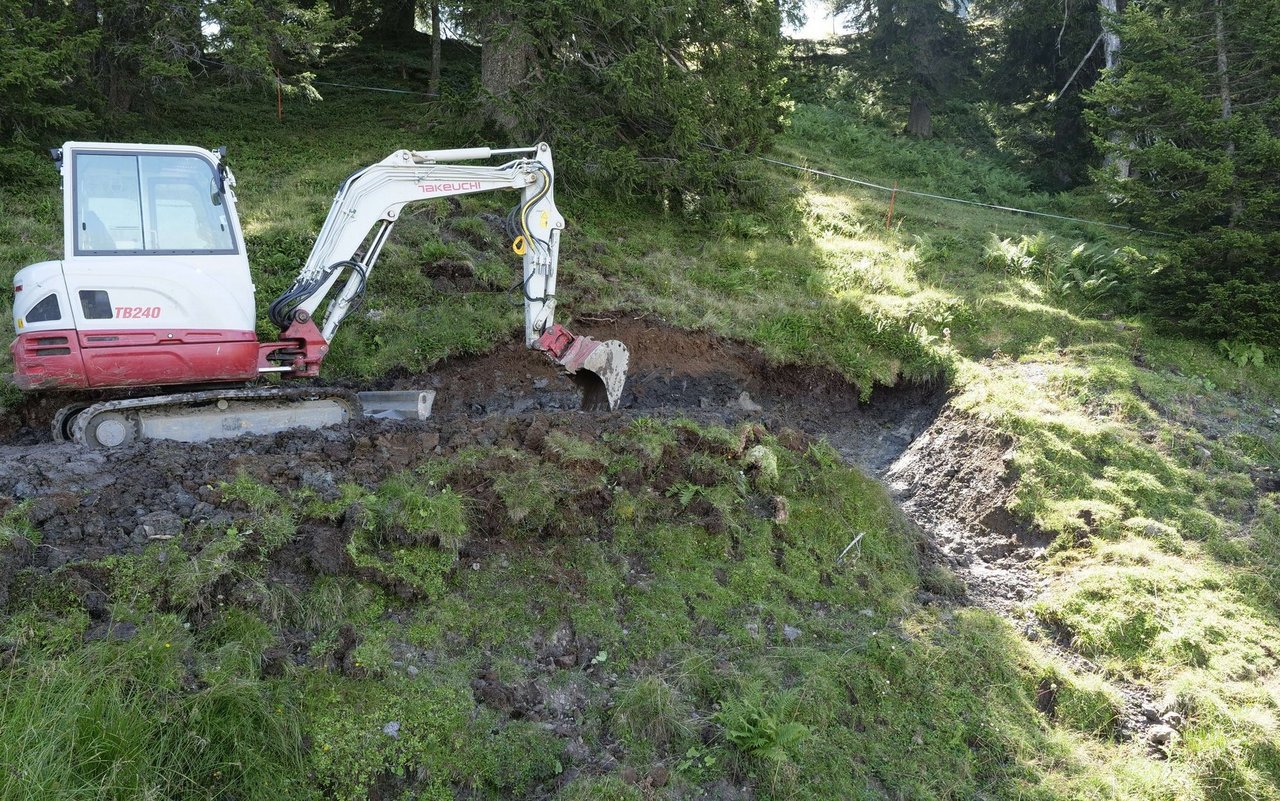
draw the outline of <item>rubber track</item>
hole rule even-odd
[[[334,399],[347,404],[350,411],[350,420],[359,420],[362,416],[361,404],[355,392],[336,388],[290,387],[286,388],[247,388],[172,394],[141,398],[106,401],[91,405],[79,412],[72,427],[72,441],[98,448],[99,444],[86,442],[85,435],[87,428],[94,418],[101,413],[165,407],[184,407],[221,400],[234,401],[294,401],[324,399]]]

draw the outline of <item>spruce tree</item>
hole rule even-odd
[[[1108,192],[1137,223],[1179,234],[1166,266],[1153,279],[1148,291],[1153,310],[1184,329],[1214,338],[1280,345],[1280,152],[1280,0],[1233,3],[1218,0],[1155,0],[1130,6],[1113,21],[1124,43],[1124,55],[1109,81],[1100,81],[1092,92],[1092,119],[1100,147],[1131,163],[1128,179],[1106,169],[1099,174]]]

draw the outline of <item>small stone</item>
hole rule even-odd
[[[577,664],[577,658],[575,654],[565,654],[555,658],[555,663],[558,667],[567,669],[573,667]]]
[[[70,555],[61,548],[52,547],[47,551],[46,558],[46,567],[50,570],[55,570],[70,562]]]
[[[1171,745],[1177,742],[1178,736],[1177,731],[1168,725],[1159,725],[1152,727],[1147,738],[1152,745],[1160,746]]]
[[[416,677],[420,672],[418,668],[410,664],[406,669],[407,675],[411,677]]]
[[[365,318],[372,322],[378,322],[383,320],[386,316],[386,312],[378,309],[371,309],[365,313]]]
[[[536,399],[530,398],[521,398],[513,403],[513,413],[522,413],[530,410],[537,406],[538,402]]]
[[[1208,449],[1202,446],[1196,446],[1196,452],[1202,460],[1207,461],[1212,458],[1212,452]]]
[[[1155,722],[1159,722],[1161,718],[1158,708],[1153,704],[1149,702],[1143,704],[1141,707],[1141,713],[1148,721]]]
[[[863,616],[869,618],[874,617],[874,611],[869,608],[864,608],[858,612]]]
[[[742,411],[750,413],[757,413],[763,411],[763,407],[759,404],[753,401],[749,394],[744,390],[737,400],[736,404]]]
[[[620,777],[624,783],[631,785],[638,783],[639,777],[637,771],[631,765],[623,768],[620,774]]]
[[[543,389],[547,387],[549,383],[549,380],[545,378],[538,378],[533,381],[533,389]]]
[[[1166,724],[1176,729],[1181,729],[1184,722],[1184,717],[1179,713],[1175,711],[1166,714],[1164,721]]]
[[[479,571],[481,567],[479,562],[474,562],[470,564],[470,569],[473,571]]]
[[[801,636],[802,632],[800,629],[788,625],[784,625],[783,632],[784,638],[789,642],[793,642]]]
[[[384,725],[382,730],[384,734],[394,739],[399,739],[400,723],[397,721],[391,721]]]
[[[756,623],[749,623],[744,625],[744,629],[753,637],[759,637],[759,625]]]

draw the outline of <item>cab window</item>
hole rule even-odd
[[[82,152],[75,154],[74,218],[76,254],[83,255],[166,253],[236,253],[226,208],[212,164],[202,157],[180,154],[156,155]]]

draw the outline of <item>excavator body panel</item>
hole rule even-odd
[[[252,380],[258,373],[253,288],[231,191],[215,154],[194,147],[68,142],[61,150],[64,202],[64,259],[28,266],[15,275],[13,316],[17,337],[11,346],[15,381],[22,389],[104,388]]]

